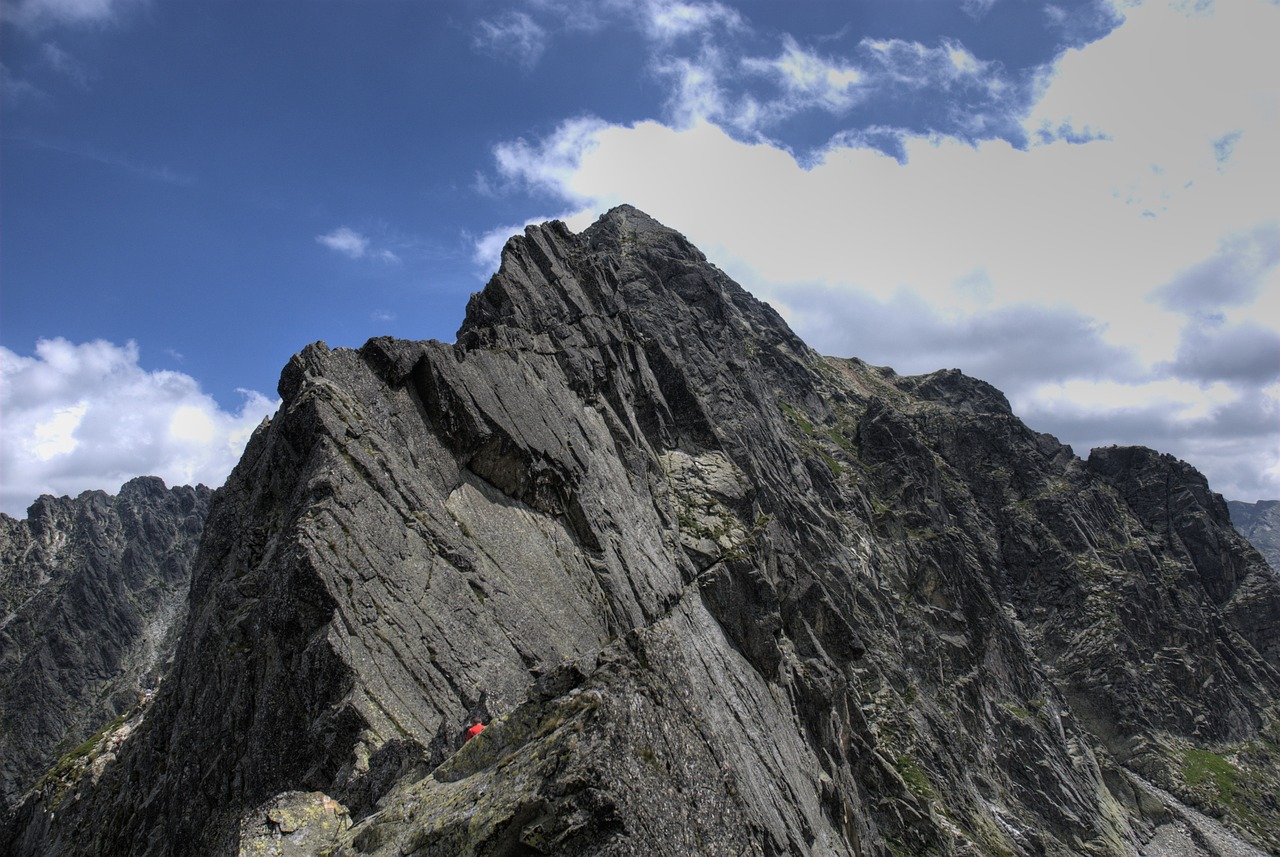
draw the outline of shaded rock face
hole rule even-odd
[[[282,372],[280,412],[258,432],[211,510],[192,581],[190,618],[172,672],[117,759],[59,800],[27,802],[9,830],[18,854],[255,854],[288,826],[327,855],[523,854],[1127,855],[1168,832],[1173,807],[1198,806],[1262,847],[1276,849],[1277,698],[1280,694],[1280,583],[1230,527],[1222,501],[1186,465],[1145,450],[1102,450],[1083,463],[1053,438],[1027,429],[995,388],[951,370],[908,379],[855,360],[822,358],[676,233],[624,206],[576,236],[558,222],[532,228],[506,245],[501,270],[472,301],[455,345],[375,339],[357,351],[308,346]],[[490,725],[465,745],[460,732],[473,714]]]
[[[135,706],[147,690],[154,688],[176,647],[177,635],[185,616],[190,571],[212,492],[204,486],[167,488],[158,478],[144,477],[127,482],[115,497],[96,490],[75,498],[44,496],[33,503],[22,521],[0,514],[0,713],[0,794],[6,810],[63,756]]]
[[[1228,501],[1228,506],[1232,521],[1239,532],[1246,537],[1276,571],[1280,574],[1280,499],[1250,503],[1239,501]]]

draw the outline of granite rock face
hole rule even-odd
[[[1185,816],[1225,826],[1220,840],[1279,850],[1275,772],[1280,769],[1280,582],[1231,527],[1223,503],[1187,465],[1143,449],[1096,450],[1088,461],[1020,422],[997,389],[953,371],[908,378],[861,362],[821,357],[679,235],[630,207],[617,208],[578,236],[557,222],[531,228],[505,246],[502,269],[472,301],[455,345],[375,339],[356,351],[309,345],[282,372],[280,412],[256,434],[211,509],[193,576],[189,617],[175,663],[154,701],[108,765],[53,796],[33,796],[9,823],[10,848],[20,854],[286,854],[285,841],[327,855],[541,854],[1136,855],[1145,843],[1177,840],[1212,855],[1229,852],[1175,826]],[[465,745],[460,732],[475,714],[490,725]]]
[[[0,514],[0,713],[0,800],[6,810],[62,757],[134,707],[155,686],[174,651],[185,613],[191,566],[212,492],[206,486],[168,488],[156,477],[144,477],[127,482],[114,497],[100,491],[86,492],[77,498],[44,496],[30,506],[26,520]]]
[[[1275,570],[1280,574],[1280,499],[1250,503],[1239,501],[1228,501],[1228,506],[1232,521],[1239,532],[1253,544]]]

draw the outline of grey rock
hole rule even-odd
[[[1280,500],[1267,500],[1248,503],[1241,501],[1228,501],[1227,505],[1234,525],[1264,557],[1273,569],[1280,573]]]
[[[114,497],[100,491],[86,492],[77,498],[44,496],[32,503],[24,520],[0,514],[0,722],[0,810],[8,810],[54,764],[114,720],[128,714],[157,683],[176,647],[176,637],[185,618],[190,569],[212,492],[206,486],[168,488],[156,477],[142,477],[126,483]]]
[[[953,370],[917,377],[817,354],[682,237],[630,207],[617,208],[578,236],[557,222],[531,228],[505,246],[501,271],[472,300],[455,344],[374,339],[357,351],[309,345],[281,373],[281,410],[258,431],[211,509],[193,576],[189,618],[172,672],[126,746],[100,773],[73,786],[56,809],[33,797],[9,824],[18,854],[245,854],[283,830],[270,812],[339,805],[351,821],[323,828],[325,855],[510,854],[1134,855],[1170,822],[1170,809],[1130,780],[1130,771],[1270,851],[1280,816],[1274,797],[1280,582],[1229,526],[1225,505],[1187,465],[1145,450],[1097,450],[1088,461],[1017,420],[1000,391]],[[477,714],[490,725],[465,745],[460,730]]]

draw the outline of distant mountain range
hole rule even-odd
[[[186,614],[191,568],[212,492],[204,486],[167,489],[158,477],[142,477],[126,483],[115,497],[98,490],[73,498],[40,497],[21,521],[0,513],[0,712],[0,724],[0,807],[8,809],[59,759],[137,705],[157,685],[172,656]]]
[[[1237,501],[1227,501],[1233,524],[1262,554],[1273,568],[1280,572],[1280,499],[1248,503]]]
[[[920,376],[817,354],[678,233],[623,205],[577,236],[553,221],[508,242],[500,271],[470,302],[455,344],[374,339],[356,351],[311,344],[283,369],[278,414],[258,429],[225,486],[215,493],[136,479],[118,495],[39,500],[25,522],[0,516],[5,781],[4,851],[20,855],[861,855],[1263,855],[1280,849],[1280,578],[1232,525],[1227,505],[1188,464],[1143,447],[1098,448],[1086,458],[1022,423],[996,388],[952,370]],[[1253,534],[1273,509],[1232,507],[1236,525]],[[473,717],[487,728],[464,742]]]

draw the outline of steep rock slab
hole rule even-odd
[[[143,695],[155,687],[176,646],[176,636],[185,617],[190,569],[212,492],[204,486],[168,488],[156,477],[144,477],[127,482],[114,497],[98,490],[75,498],[43,496],[31,505],[25,520],[0,515],[0,722],[0,810],[6,810],[60,758],[136,706]]]
[[[1130,854],[1164,822],[1125,779],[1124,763],[1170,759],[1211,739],[1263,741],[1278,686],[1265,622],[1280,593],[1237,557],[1214,516],[1170,518],[1209,528],[1171,559],[1187,586],[1152,606],[1159,616],[1208,621],[1207,638],[1232,644],[1194,649],[1231,704],[1228,718],[1153,718],[1122,674],[1160,664],[1109,600],[1109,580],[1132,580],[1139,600],[1163,539],[1126,497],[1132,479],[1088,468],[1054,439],[1026,429],[997,390],[953,371],[909,379],[856,361],[822,359],[675,232],[624,206],[578,236],[552,222],[508,242],[499,274],[471,302],[456,345],[373,340],[357,352],[311,345],[281,375],[282,410],[256,435],[212,510],[193,582],[190,621],[173,673],[120,758],[57,808],[29,802],[18,827],[23,849],[36,853],[227,854],[258,841],[282,807],[334,807],[333,854]],[[469,715],[484,714],[492,725],[466,746],[458,733]],[[1165,702],[1176,710],[1199,691],[1183,684]],[[1229,556],[1199,568],[1213,539]],[[1064,616],[1085,619],[1080,641]]]

